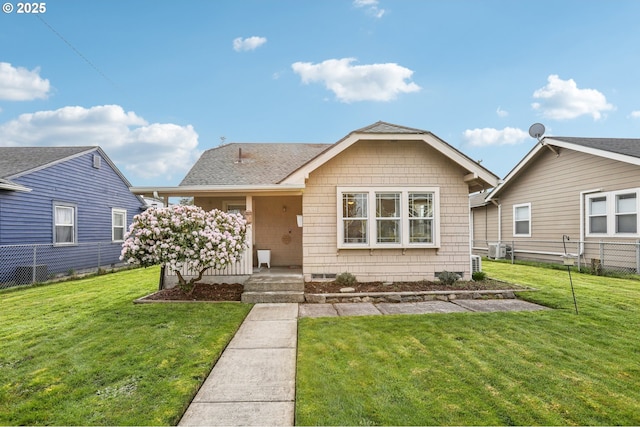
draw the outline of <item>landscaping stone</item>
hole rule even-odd
[[[355,292],[355,288],[351,287],[344,287],[346,288],[341,288],[340,291],[342,293],[351,293]]]

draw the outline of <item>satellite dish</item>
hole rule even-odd
[[[542,135],[544,134],[545,130],[545,128],[543,124],[539,123],[534,123],[529,129],[529,134],[530,136],[539,140]]]

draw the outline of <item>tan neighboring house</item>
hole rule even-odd
[[[359,281],[414,281],[433,278],[441,271],[459,272],[466,280],[470,278],[470,233],[468,197],[470,193],[498,185],[498,177],[430,132],[381,122],[351,132],[335,144],[253,143],[233,143],[205,151],[178,187],[132,188],[136,194],[176,197],[193,196],[195,206],[242,212],[249,222],[249,248],[240,263],[224,271],[210,271],[210,275],[250,275],[257,266],[262,251],[268,251],[270,266],[292,266],[301,268],[305,281],[331,277],[344,272],[353,273]]]
[[[640,237],[639,209],[640,189],[640,139],[557,137],[545,137],[530,151],[492,192],[475,194],[470,197],[473,247],[474,253],[508,258],[513,254],[515,258],[548,261],[561,261],[560,256],[564,253],[563,234],[570,237],[566,252],[580,256],[580,263],[605,263],[633,270],[640,269],[637,241]],[[615,243],[617,249],[615,253],[610,250]]]

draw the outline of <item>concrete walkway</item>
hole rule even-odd
[[[180,421],[179,425],[236,426],[294,426],[297,331],[298,303],[274,303],[255,305],[224,352]]]
[[[255,305],[222,355],[180,421],[179,426],[294,426],[297,335],[297,317],[359,316],[364,315],[437,313],[542,310],[547,308],[521,300],[507,299],[496,300],[461,300],[453,302],[436,301],[405,303],[345,303],[323,304],[271,303]]]

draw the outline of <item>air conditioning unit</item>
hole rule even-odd
[[[506,256],[506,245],[504,244],[495,243],[493,244],[489,244],[488,249],[488,257],[492,259],[504,259]]]
[[[477,255],[471,255],[471,269],[472,273],[478,272],[482,271],[481,261],[481,257]]]

